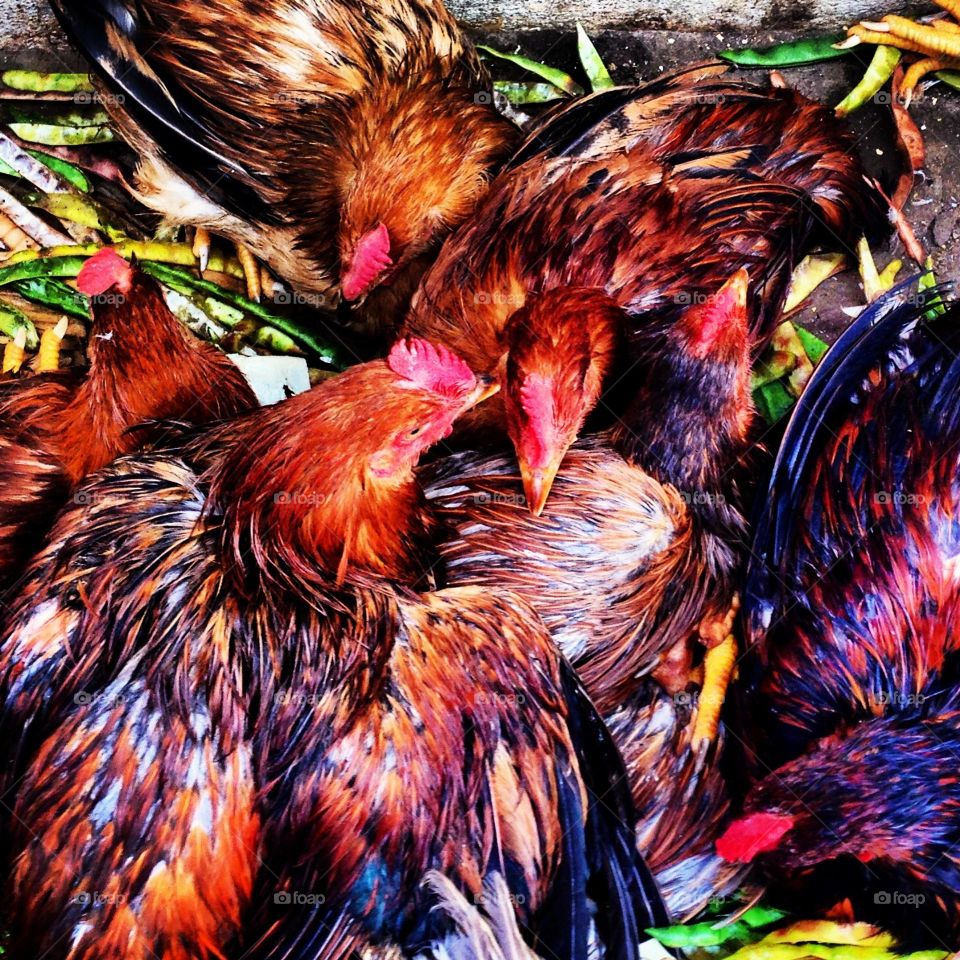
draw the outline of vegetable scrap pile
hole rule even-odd
[[[88,258],[108,244],[124,257],[137,259],[145,271],[162,283],[170,308],[194,333],[234,354],[305,357],[315,378],[346,365],[339,340],[318,321],[323,304],[302,303],[270,276],[263,299],[254,301],[245,293],[241,264],[235,256],[214,248],[201,272],[197,255],[180,228],[168,228],[137,204],[125,187],[124,153],[115,139],[87,75],[8,70],[0,77],[0,336],[12,344],[11,357],[16,358],[18,349],[32,355],[40,347],[39,329],[61,329],[66,345],[79,347],[89,315],[88,302],[72,282]],[[79,351],[71,359],[81,363]],[[11,358],[10,370],[19,365]]]

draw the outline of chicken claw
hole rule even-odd
[[[705,620],[700,627],[700,636],[707,648],[704,660],[704,675],[691,744],[696,751],[716,740],[721,712],[729,683],[735,669],[738,651],[737,641],[732,632],[739,605],[739,597],[735,595],[724,618]]]
[[[39,372],[53,372],[59,369],[60,363],[60,348],[68,327],[67,317],[62,317],[54,327],[44,330],[41,336],[38,353],[38,364],[37,368]]]
[[[246,282],[247,294],[249,299],[256,302],[260,302],[262,289],[261,282],[260,265],[250,250],[237,242],[235,245],[237,256],[243,270]]]
[[[26,331],[25,327],[19,327],[13,338],[6,343],[3,354],[2,373],[17,373],[22,365],[25,357]]]
[[[195,231],[192,247],[193,256],[199,261],[199,271],[202,275],[206,270],[209,259],[211,244],[211,234],[206,228],[198,226]]]

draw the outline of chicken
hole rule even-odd
[[[476,369],[501,378],[501,398],[464,424],[508,434],[516,450],[531,510],[541,511],[564,454],[596,407],[623,423],[617,448],[630,458],[638,458],[660,426],[637,396],[636,364],[651,327],[661,331],[712,299],[735,270],[746,268],[751,280],[750,320],[756,349],[773,329],[791,270],[809,246],[826,238],[832,246],[850,239],[851,223],[862,223],[873,207],[851,137],[829,111],[786,89],[768,89],[711,76],[719,68],[709,67],[636,88],[615,88],[578,101],[538,127],[502,172],[470,221],[449,238],[415,294],[404,331],[447,343]]]
[[[191,336],[168,310],[157,282],[128,264],[108,247],[86,262],[77,282],[82,292],[91,295],[93,319],[89,339],[89,369],[53,371],[0,381],[0,582],[8,582],[40,544],[57,511],[86,476],[119,456],[157,438],[164,428],[157,422],[167,418],[199,424],[244,413],[257,405],[254,394],[238,368],[221,351]]]
[[[141,155],[136,181],[141,200],[174,221],[210,227],[245,245],[299,289],[331,297],[339,291],[347,301],[360,299],[380,284],[408,291],[443,235],[470,213],[487,186],[488,175],[515,146],[516,129],[496,112],[485,72],[473,48],[439,0],[390,0],[386,3],[291,0],[266,4],[255,0],[103,0],[52,0],[62,23],[105,80],[109,94],[103,100],[121,134]]]
[[[724,619],[734,599],[739,548],[746,532],[731,474],[747,444],[750,415],[747,287],[741,271],[725,287],[725,296],[689,311],[681,322],[648,347],[638,378],[649,385],[648,408],[660,433],[651,436],[642,467],[626,461],[616,448],[617,430],[580,438],[567,452],[550,500],[541,516],[528,512],[514,457],[502,454],[468,451],[438,459],[421,470],[425,490],[444,532],[438,546],[447,583],[513,591],[535,607],[608,723],[626,762],[634,799],[645,827],[640,846],[659,878],[672,913],[685,914],[727,889],[739,873],[716,863],[712,850],[727,803],[727,789],[717,768],[720,748],[707,752],[693,721],[710,710],[695,709],[700,638],[709,647],[728,642],[731,624],[715,639],[706,627]]]
[[[788,427],[759,516],[744,602],[751,656],[744,666],[743,711],[756,774],[741,816],[717,843],[720,854],[733,861],[756,862],[794,907],[825,909],[849,897],[856,917],[890,928],[908,950],[920,943],[954,950],[960,947],[960,794],[956,767],[960,736],[958,672],[960,643],[953,618],[960,610],[957,570],[960,425],[960,308],[953,304],[940,316],[930,295],[918,295],[910,283],[867,309],[831,350],[813,376]]]
[[[580,960],[596,955],[635,960],[641,930],[667,918],[651,879],[632,844],[633,816],[621,762],[598,716],[536,615],[520,598],[475,588],[429,589],[421,546],[433,525],[412,471],[422,452],[450,432],[454,419],[495,389],[446,349],[415,340],[396,345],[387,359],[358,366],[289,401],[208,430],[173,453],[121,458],[83,485],[84,501],[64,511],[5,620],[0,655],[0,709],[13,814],[5,825],[13,873],[3,908],[19,955],[81,958],[338,957],[365,950],[414,954],[449,929],[420,882],[429,870],[441,872],[466,896],[480,896],[492,871],[506,878],[519,925],[538,954]]]

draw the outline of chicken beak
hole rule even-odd
[[[496,394],[500,391],[500,384],[498,380],[489,376],[477,376],[477,385],[469,395],[464,409],[469,409]]]
[[[524,491],[529,508],[534,516],[541,516],[558,471],[562,457],[559,457],[550,462],[545,468],[534,469],[525,464],[520,464],[521,475]]]

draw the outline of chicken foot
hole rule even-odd
[[[726,693],[736,665],[738,647],[733,631],[734,622],[740,605],[739,596],[735,594],[727,611],[722,617],[710,616],[702,621],[699,630],[700,639],[707,648],[703,666],[703,680],[692,741],[694,749],[700,748],[702,744],[713,742],[717,736],[720,716]]]

